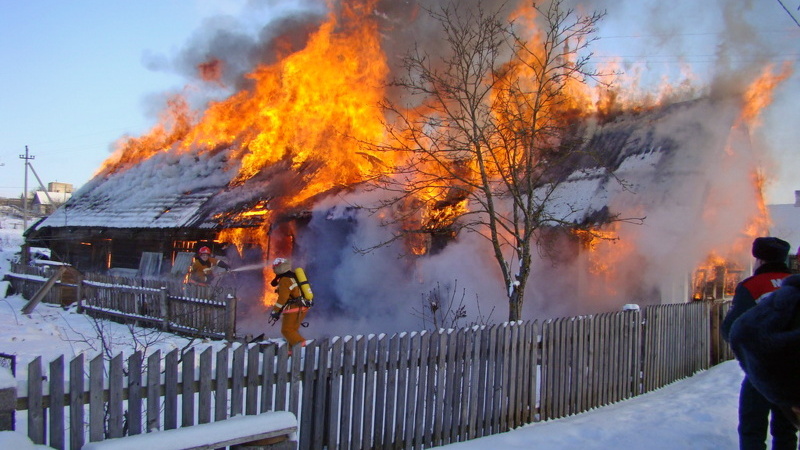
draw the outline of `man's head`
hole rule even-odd
[[[774,237],[758,237],[753,241],[752,248],[752,254],[755,258],[764,262],[784,262],[788,255],[791,246],[789,243],[781,239]]]
[[[278,275],[285,273],[291,270],[291,264],[289,260],[285,258],[279,257],[273,261],[272,265],[274,273]]]
[[[211,254],[211,251],[209,247],[203,246],[198,251],[198,256],[202,259],[204,260],[209,258]]]

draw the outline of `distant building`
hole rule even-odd
[[[50,182],[46,191],[35,191],[32,198],[30,199],[29,208],[30,212],[35,215],[47,215],[51,214],[59,207],[72,197],[73,189],[73,185],[69,183],[54,182]]]
[[[770,235],[786,240],[791,244],[791,255],[795,255],[799,252],[800,242],[800,190],[795,190],[795,204],[783,204],[767,205],[772,223],[770,227]],[[790,261],[795,271],[798,271],[798,260],[793,256]]]

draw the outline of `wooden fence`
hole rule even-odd
[[[94,317],[134,322],[140,325],[158,327],[166,331],[192,336],[232,339],[235,335],[236,303],[235,291],[231,288],[191,285],[175,280],[167,280],[115,277],[96,274],[85,274],[67,282],[60,279],[44,297],[44,302],[61,304],[68,290],[77,290],[67,296],[78,299],[78,310]],[[33,267],[15,263],[7,274],[15,291],[21,293],[24,298],[32,299],[47,281],[53,272],[46,267]]]
[[[300,418],[299,443],[301,449],[427,448],[507,431],[524,424],[567,416],[648,392],[711,366],[711,319],[722,306],[698,301],[690,304],[653,306],[631,311],[531,322],[519,322],[442,331],[314,340],[306,348],[295,347],[290,357],[286,345],[256,344],[199,353],[171,351],[163,359],[158,351],[146,357],[137,352],[124,360],[122,354],[106,362],[100,355],[88,363],[88,383],[82,355],[69,362],[68,376],[63,356],[49,364],[48,383],[42,381],[43,367],[39,358],[28,365],[28,394],[20,393],[17,410],[27,410],[28,434],[34,442],[58,448],[79,449],[85,442],[222,420],[240,414],[250,415],[272,410],[288,410]]]

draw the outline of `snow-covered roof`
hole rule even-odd
[[[192,152],[179,154],[173,151],[161,152],[132,167],[112,173],[101,173],[73,195],[71,199],[54,213],[36,225],[34,229],[70,227],[139,228],[223,228],[261,225],[241,222],[261,218],[236,214],[260,204],[265,209],[273,209],[270,203],[280,201],[282,195],[304,187],[309,174],[298,174],[287,161],[278,163],[241,184],[233,183],[240,163],[223,150],[215,153]],[[684,150],[688,141],[698,148],[710,145],[711,138],[697,124],[698,118],[708,121],[723,120],[722,129],[730,130],[730,118],[717,113],[711,100],[699,100],[673,105],[649,112],[621,115],[615,120],[601,126],[588,124],[585,130],[587,148],[598,155],[614,169],[612,174],[597,170],[589,158],[579,162],[579,168],[558,189],[551,214],[575,222],[583,222],[608,208],[617,192],[644,188],[664,182],[663,178],[692,174],[691,164],[678,167],[672,163],[671,156],[679,146]]]
[[[37,191],[34,193],[33,204],[49,205],[53,203],[57,204],[61,204],[66,202],[72,195],[72,193],[58,192],[53,192]]]
[[[70,200],[51,215],[36,225],[35,229],[70,227],[137,228],[203,228],[224,227],[227,220],[229,226],[242,226],[253,225],[235,217],[236,212],[252,208],[254,204],[274,198],[280,190],[297,183],[298,176],[289,175],[288,164],[280,163],[243,183],[232,185],[232,180],[238,172],[238,162],[227,160],[223,152],[214,155],[202,154],[176,155],[171,152],[161,152],[128,169],[112,173],[101,173],[75,193]]]

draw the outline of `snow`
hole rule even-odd
[[[742,373],[736,361],[729,361],[653,392],[615,404],[566,418],[528,425],[509,432],[445,446],[454,449],[516,448],[571,449],[646,448],[650,450],[686,448],[703,449],[737,448],[737,402]],[[71,309],[63,309],[56,305],[40,304],[29,316],[19,312],[27,301],[18,295],[12,295],[0,301],[0,352],[17,355],[17,385],[24,386],[27,364],[39,355],[47,363],[63,353],[69,358],[83,352],[89,361],[102,350],[102,343],[97,337],[97,324]],[[132,342],[130,329],[121,324],[103,323],[108,345],[115,352],[129,353],[136,349],[152,352],[157,349],[165,351],[190,345],[189,339],[164,334],[148,341]],[[0,275],[8,270],[8,263],[21,242],[20,229],[11,228],[6,218],[0,221]],[[0,447],[24,450],[47,447],[33,445],[21,431],[0,433]],[[193,342],[201,346],[224,345],[220,342]]]
[[[97,443],[88,443],[81,448],[85,450],[103,449],[114,450],[138,450],[144,448],[151,450],[168,450],[206,445],[210,442],[225,442],[241,436],[243,430],[252,435],[296,428],[298,423],[293,413],[282,411],[273,411],[258,415],[244,416],[238,416],[222,421],[204,424],[193,427],[190,433],[186,428],[174,429],[108,440]]]

